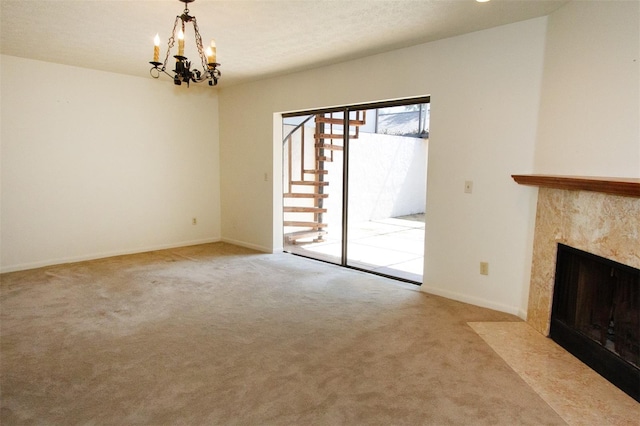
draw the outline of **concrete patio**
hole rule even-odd
[[[424,213],[394,218],[389,218],[358,223],[349,225],[348,259],[347,265],[420,283],[422,283],[424,247]],[[316,258],[327,261],[340,263],[341,245],[339,232],[328,232],[323,242],[292,245],[285,246],[285,250],[297,254]]]

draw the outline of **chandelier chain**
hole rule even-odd
[[[168,47],[162,69],[164,71],[166,68],[168,60],[171,50],[173,47],[175,43],[175,36],[178,23],[181,19],[180,16],[176,16],[176,20],[175,20],[173,29],[171,35],[171,36],[168,41]]]
[[[196,17],[192,17],[195,34],[196,44],[197,48],[201,61],[204,70],[208,70],[208,66],[206,57],[203,48],[202,39],[199,30]]]

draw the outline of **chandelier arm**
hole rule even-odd
[[[174,76],[170,74],[163,68],[156,68],[158,72],[158,75],[156,76],[155,77],[152,73],[152,77],[157,78],[155,79],[159,78],[159,73],[161,72],[170,77],[171,77],[173,80]],[[153,71],[154,69],[155,68],[150,69]]]

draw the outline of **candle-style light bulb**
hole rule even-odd
[[[215,53],[214,53],[212,48],[211,47],[207,47],[207,48],[205,51],[207,59],[207,63],[210,64],[216,63],[215,62],[216,60]]]
[[[184,56],[184,33],[182,29],[180,29],[178,33],[178,55],[180,56]]]
[[[159,62],[159,53],[160,39],[158,34],[156,34],[154,38],[154,50],[153,61],[155,62]]]
[[[215,40],[211,39],[210,47],[206,51],[211,53],[207,53],[208,63],[215,63],[217,59],[217,50]]]

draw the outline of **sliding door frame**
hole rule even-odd
[[[348,244],[349,186],[348,182],[349,178],[349,139],[350,135],[349,126],[349,118],[351,112],[363,111],[367,110],[421,104],[430,104],[430,96],[418,96],[420,97],[405,98],[401,99],[357,104],[335,107],[314,109],[283,113],[282,119],[307,115],[323,114],[341,112],[343,113],[343,161],[342,170],[343,174],[342,191],[342,216],[341,255],[340,266],[373,274],[413,284],[420,286],[422,283],[408,279],[374,271],[347,264],[348,254]],[[337,264],[325,260],[313,258],[316,260],[324,261],[328,263]],[[297,253],[291,253],[296,255],[305,256]]]

